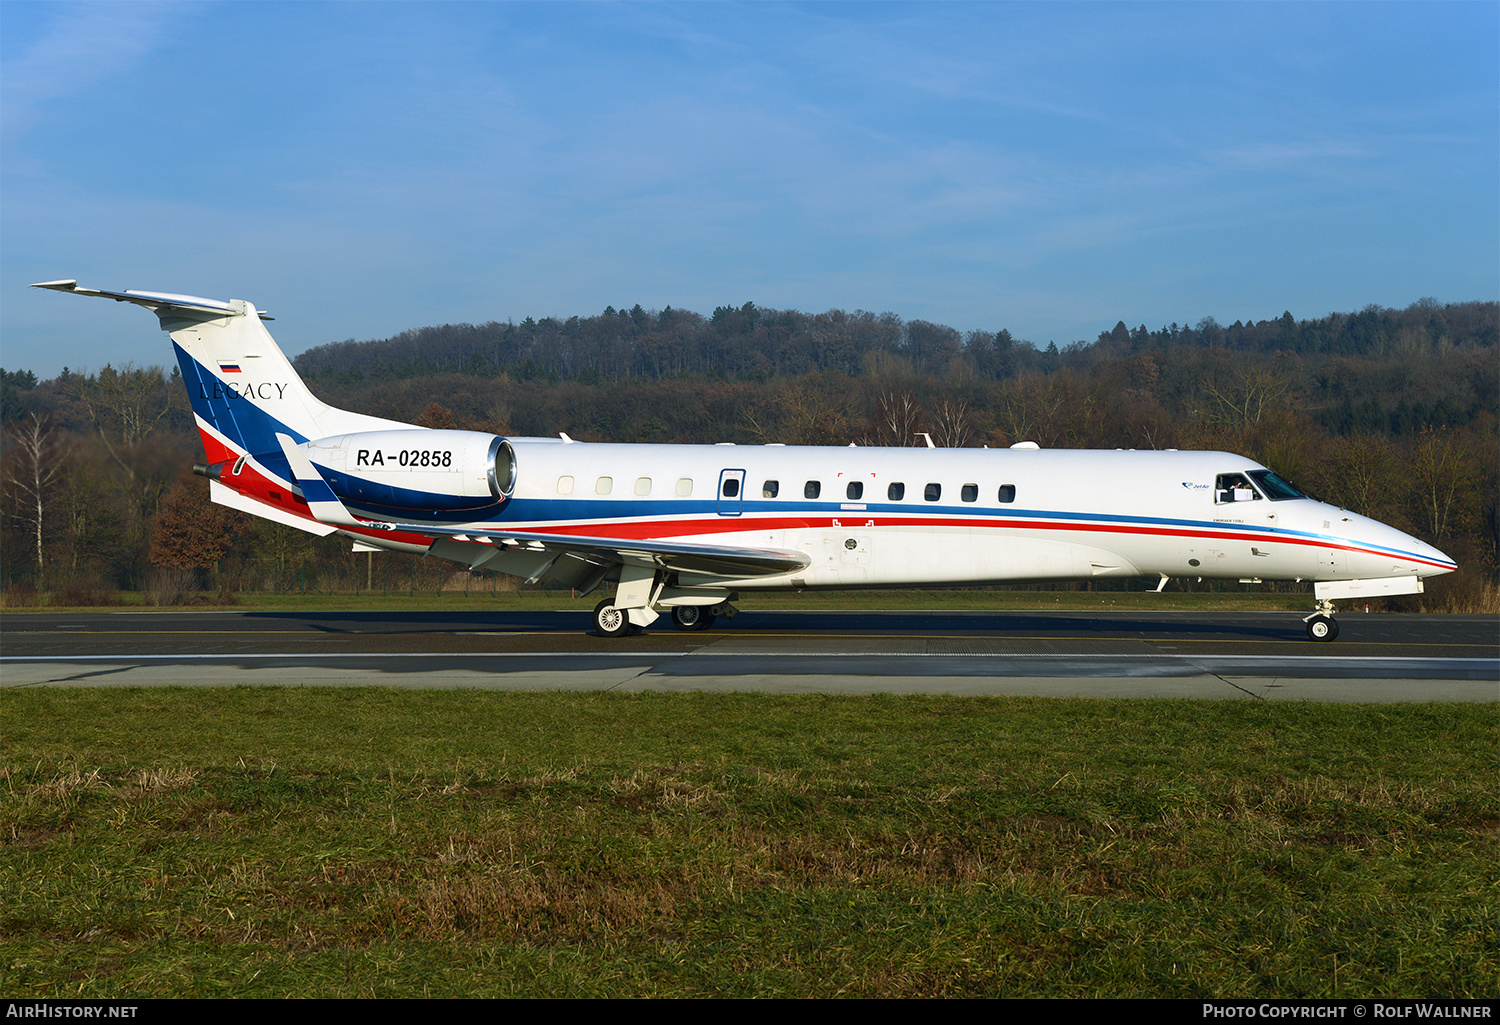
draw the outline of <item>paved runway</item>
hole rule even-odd
[[[1327,645],[1307,641],[1297,613],[792,612],[747,612],[704,633],[679,633],[664,621],[633,638],[607,639],[588,633],[588,614],[543,612],[303,613],[229,611],[6,614],[0,621],[0,686],[285,685],[367,685],[438,688],[688,690],[849,693],[872,692],[1369,701],[1500,701],[1500,628],[1492,616],[1341,615],[1341,638]]]

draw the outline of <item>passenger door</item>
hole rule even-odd
[[[742,512],[743,490],[745,471],[741,469],[726,469],[721,471],[717,494],[717,513],[722,516],[739,516]]]

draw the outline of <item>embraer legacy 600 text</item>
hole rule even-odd
[[[1434,547],[1382,523],[1312,500],[1266,467],[1225,452],[1041,450],[1027,442],[1005,450],[911,448],[597,444],[424,428],[329,407],[310,393],[262,324],[270,318],[249,303],[142,291],[110,292],[56,280],[37,287],[134,303],[154,312],[173,343],[203,441],[213,501],[320,535],[343,532],[357,548],[425,553],[468,566],[606,595],[594,612],[602,635],[630,635],[668,610],[679,629],[700,629],[733,612],[738,593],[761,590],[931,586],[1134,577],[1214,579],[1311,581],[1316,605],[1306,629],[1315,641],[1337,636],[1333,600],[1421,592],[1423,578],[1453,571],[1456,564]]]

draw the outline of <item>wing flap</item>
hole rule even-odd
[[[569,554],[591,563],[597,563],[601,558],[613,563],[631,562],[656,564],[664,568],[723,576],[768,576],[801,570],[811,563],[810,557],[800,552],[779,549],[743,548],[672,541],[586,537],[536,532],[480,530],[470,527],[447,530],[419,524],[393,524],[390,529],[431,536],[486,538],[505,547],[527,549],[536,553]],[[444,557],[450,557],[451,546],[445,545]]]

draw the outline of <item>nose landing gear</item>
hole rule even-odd
[[[1317,611],[1304,619],[1309,640],[1326,642],[1336,639],[1339,633],[1338,624],[1334,618],[1335,610],[1332,600],[1320,599],[1317,603]]]

